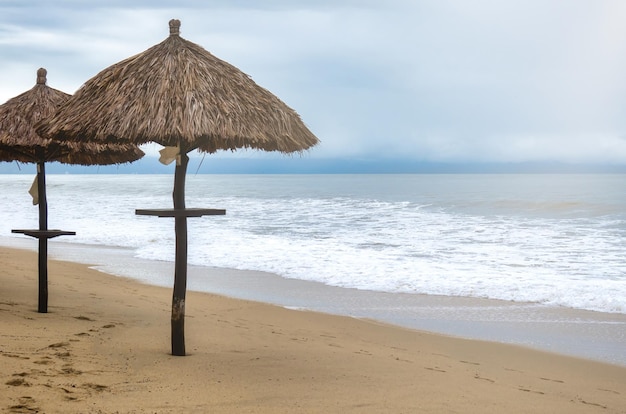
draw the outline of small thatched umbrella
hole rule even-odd
[[[39,239],[39,292],[38,311],[42,313],[47,312],[48,293],[47,288],[47,239],[63,235],[74,235],[75,232],[48,229],[47,218],[47,208],[45,162],[56,161],[69,164],[96,165],[116,164],[135,161],[145,154],[135,145],[128,143],[110,145],[94,143],[80,143],[60,142],[50,139],[44,139],[35,132],[35,124],[48,117],[67,101],[70,95],[46,85],[47,70],[40,68],[37,72],[37,83],[33,88],[9,100],[0,107],[0,161],[14,161],[37,164],[36,190],[32,191],[34,203],[39,205],[39,228],[35,230],[13,230],[14,233],[22,233]]]
[[[175,217],[176,239],[176,253],[175,276],[172,309],[172,355],[185,355],[184,336],[184,316],[187,264],[187,217],[209,214],[224,214],[224,210],[185,209],[184,184],[189,152],[197,149],[203,152],[213,153],[219,150],[234,150],[240,148],[250,148],[288,153],[303,151],[317,144],[318,140],[303,123],[298,114],[270,92],[260,87],[239,69],[217,58],[198,45],[179,36],[180,20],[170,20],[170,37],[141,53],[108,67],[86,82],[59,112],[54,115],[39,131],[42,135],[70,141],[113,142],[132,142],[136,144],[155,142],[167,147],[175,147],[177,152],[173,195],[174,210],[138,210],[137,214],[145,214]]]

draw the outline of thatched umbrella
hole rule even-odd
[[[37,72],[37,82],[33,88],[9,100],[0,107],[0,161],[14,161],[37,164],[37,176],[32,191],[34,203],[39,205],[39,228],[35,230],[13,230],[14,233],[22,233],[39,239],[39,292],[38,311],[42,313],[47,312],[48,293],[47,288],[47,242],[49,238],[65,235],[74,235],[75,232],[48,229],[45,165],[47,161],[57,161],[69,164],[94,165],[103,165],[130,162],[141,158],[144,154],[137,146],[129,143],[111,145],[94,143],[81,143],[61,142],[51,139],[44,139],[35,132],[35,124],[48,117],[67,101],[70,95],[46,85],[47,70],[40,68]]]
[[[141,53],[108,67],[86,82],[59,112],[54,115],[39,131],[43,135],[71,141],[112,142],[132,142],[136,144],[155,142],[167,147],[176,147],[177,161],[175,172],[173,198],[174,210],[138,210],[137,214],[144,214],[175,217],[176,241],[176,258],[172,313],[172,355],[184,355],[184,313],[187,265],[187,217],[209,214],[224,214],[223,210],[185,209],[184,184],[189,152],[197,149],[203,152],[213,153],[219,150],[234,150],[240,148],[250,148],[288,153],[303,151],[317,144],[318,140],[304,124],[296,112],[267,90],[259,86],[248,76],[235,67],[217,58],[198,45],[179,36],[180,20],[170,20],[170,37]]]

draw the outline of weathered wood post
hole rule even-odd
[[[48,281],[47,258],[47,251],[48,237],[42,234],[38,239],[39,246],[38,259],[38,280],[39,284],[38,291],[38,313],[47,313],[48,299]],[[48,231],[48,217],[47,204],[46,187],[45,162],[38,162],[37,165],[38,204],[39,208],[39,231]]]
[[[13,229],[12,233],[24,234],[38,239],[38,313],[48,313],[48,270],[47,261],[48,239],[64,235],[76,235],[74,231],[48,230],[48,212],[46,190],[46,185],[45,162],[41,161],[37,163],[37,174],[36,178],[37,188],[37,200],[39,216],[39,225],[38,229]],[[45,158],[41,154],[40,159]]]
[[[188,247],[187,232],[187,217],[185,214],[175,215],[175,236],[176,240],[175,263],[175,273],[173,293],[171,321],[171,338],[172,354],[178,356],[185,356],[184,320],[185,316],[185,305],[187,278],[187,251]],[[176,163],[173,196],[174,210],[180,210],[181,212],[185,210],[185,186],[186,172],[189,159],[182,147]]]
[[[194,208],[187,209],[185,203],[185,193],[186,171],[188,166],[189,158],[186,153],[187,149],[180,145],[172,148],[177,149],[173,195],[173,209],[136,209],[135,214],[142,215],[175,218],[175,269],[171,317],[171,347],[172,355],[179,356],[186,356],[184,331],[187,276],[188,238],[187,218],[192,217],[199,217],[207,215],[224,215],[226,210],[218,209]],[[161,163],[168,164],[172,161],[169,154],[162,153]]]

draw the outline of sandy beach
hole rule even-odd
[[[35,251],[0,248],[0,275],[0,413],[157,413],[204,412],[229,413],[531,413],[626,413],[626,367],[562,356],[509,345],[456,338],[405,329],[365,320],[290,309],[203,293],[187,292],[186,338],[188,357],[176,357],[169,355],[171,290],[108,275],[81,264],[51,260],[49,264],[49,314],[37,314],[37,263]]]

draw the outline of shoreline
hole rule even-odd
[[[539,304],[503,301],[487,299],[376,292],[328,286],[321,283],[284,278],[264,272],[190,266],[188,270],[188,291],[206,292],[233,298],[266,303],[291,309],[304,310],[377,321],[405,328],[462,338],[518,345],[538,350],[599,361],[626,367],[626,335],[626,315],[555,307]],[[152,285],[171,288],[173,277],[173,263],[139,259],[134,257],[129,249],[53,241],[49,245],[49,258],[85,264],[107,274],[128,278]],[[36,251],[37,243],[28,238],[16,237],[10,238],[0,238],[0,246]]]
[[[57,413],[166,413],[188,412],[259,413],[359,413],[364,412],[489,413],[567,412],[572,413],[623,413],[626,408],[626,367],[532,350],[524,347],[464,339],[401,328],[378,322],[307,311],[296,311],[277,306],[188,290],[186,320],[187,357],[174,357],[169,354],[169,325],[172,290],[106,274],[77,263],[49,259],[49,313],[37,314],[37,255],[34,251],[0,248],[0,323],[0,359],[3,369],[0,375],[0,409],[10,413],[36,412]]]

